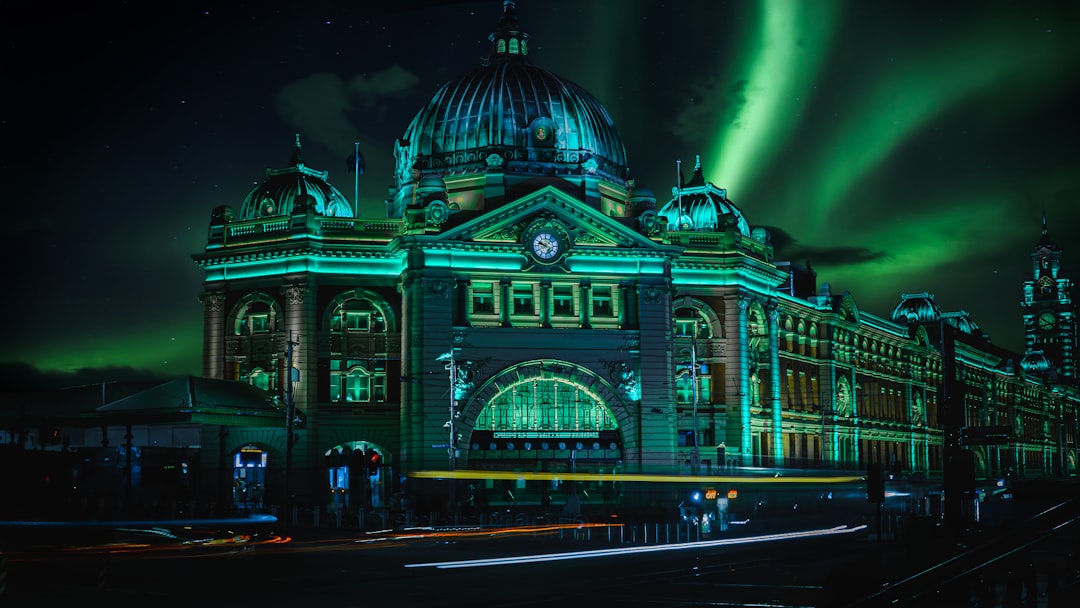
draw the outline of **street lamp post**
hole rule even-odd
[[[694,474],[700,473],[700,462],[698,416],[698,399],[697,366],[698,366],[696,354],[696,324],[694,331],[691,335],[690,358],[690,363],[689,376],[691,380],[692,400],[693,445],[691,451],[691,469]]]
[[[459,364],[454,355],[454,348],[440,356],[436,360],[444,363],[449,376],[449,420],[443,425],[448,431],[448,470],[453,472],[456,468],[457,444],[456,420],[457,418],[456,403],[459,368]],[[452,476],[449,479],[449,488],[448,495],[450,512],[456,517],[457,513],[456,496],[456,483]]]
[[[286,360],[287,376],[285,380],[286,412],[286,456],[284,482],[284,492],[283,503],[285,520],[291,522],[290,510],[292,506],[292,480],[293,458],[295,439],[295,403],[293,386],[294,382],[293,351],[298,342],[293,340],[291,331],[287,341]]]

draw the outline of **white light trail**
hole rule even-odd
[[[623,547],[597,550],[554,553],[444,562],[433,562],[410,564],[405,564],[405,568],[415,568],[430,567],[442,569],[496,566],[590,558],[623,555],[694,549],[778,541],[846,534],[862,531],[867,526],[861,525],[856,527],[838,526],[832,528],[775,534],[704,541],[633,547]]]

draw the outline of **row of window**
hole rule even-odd
[[[576,284],[554,284],[549,286],[532,283],[518,283],[506,284],[494,282],[472,281],[468,288],[469,311],[470,321],[483,321],[485,316],[497,317],[504,311],[513,316],[535,316],[545,312],[553,316],[576,320],[583,309],[591,319],[611,319],[617,315],[617,303],[615,297],[615,288],[611,286],[598,286],[586,287]]]

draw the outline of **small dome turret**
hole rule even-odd
[[[1051,371],[1051,363],[1042,350],[1033,350],[1026,353],[1020,363],[1022,369],[1027,373],[1037,375],[1042,375]]]
[[[342,193],[326,181],[329,172],[315,170],[305,166],[302,159],[300,137],[297,133],[295,146],[289,166],[282,169],[267,169],[265,180],[249,192],[242,203],[236,219],[241,221],[276,216],[287,215],[304,210],[327,216],[352,217],[353,213],[350,203]]]
[[[940,318],[942,310],[935,300],[933,294],[924,292],[915,294],[901,294],[901,301],[894,309],[891,315],[891,321],[902,324],[916,324],[932,322],[937,322]]]
[[[700,156],[697,156],[695,168],[691,180],[672,189],[673,198],[658,211],[658,215],[667,219],[669,231],[724,231],[732,229],[745,236],[751,236],[751,229],[743,214],[726,196],[726,190],[705,181],[701,170]]]

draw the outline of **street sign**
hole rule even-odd
[[[433,444],[432,443],[431,448],[440,449],[446,449],[450,447],[450,445],[448,444]]]
[[[993,426],[965,427],[961,429],[961,443],[964,445],[1002,445],[1007,444],[1013,439],[1010,427],[1000,425]]]

